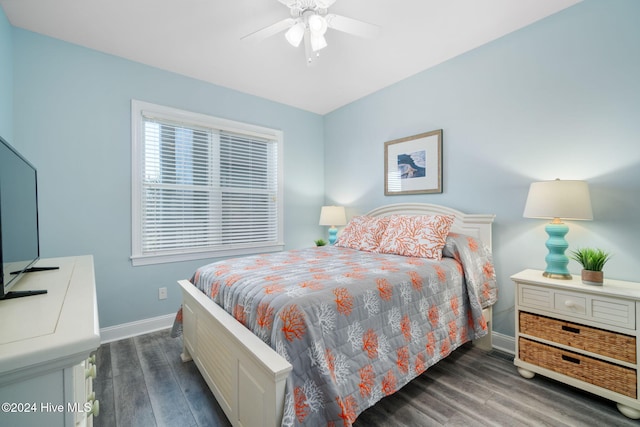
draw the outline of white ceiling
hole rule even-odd
[[[290,16],[288,9],[277,0],[0,0],[11,25],[114,55],[317,113],[324,114],[364,96],[575,4],[581,0],[337,0],[329,12],[380,25],[381,32],[375,39],[364,39],[329,29],[326,36],[328,47],[322,50],[317,66],[307,68],[303,46],[294,49],[280,33],[259,43],[240,39],[246,35]]]

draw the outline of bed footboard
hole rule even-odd
[[[492,328],[493,324],[492,313],[492,306],[483,309],[483,314],[487,323],[488,333],[483,337],[477,340],[473,341],[473,344],[479,348],[486,351],[491,351],[493,347],[492,346]]]
[[[225,311],[204,295],[187,280],[178,281],[182,289],[183,299],[183,362],[192,358],[233,426],[280,426],[283,414],[285,381],[292,367],[288,362]]]

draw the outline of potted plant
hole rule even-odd
[[[318,239],[313,242],[319,247],[321,246],[325,246],[327,243],[328,242],[322,239]]]
[[[611,255],[608,253],[600,249],[588,248],[583,248],[571,252],[571,258],[581,264],[583,268],[581,276],[583,284],[596,285],[603,285],[603,268],[605,263],[610,259]]]

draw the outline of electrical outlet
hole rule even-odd
[[[167,299],[167,288],[165,287],[160,287],[158,291],[158,297],[160,300]]]

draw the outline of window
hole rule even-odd
[[[280,159],[283,132],[142,102],[134,100],[132,106],[132,221],[133,229],[132,265],[139,265],[282,250],[282,167]]]

